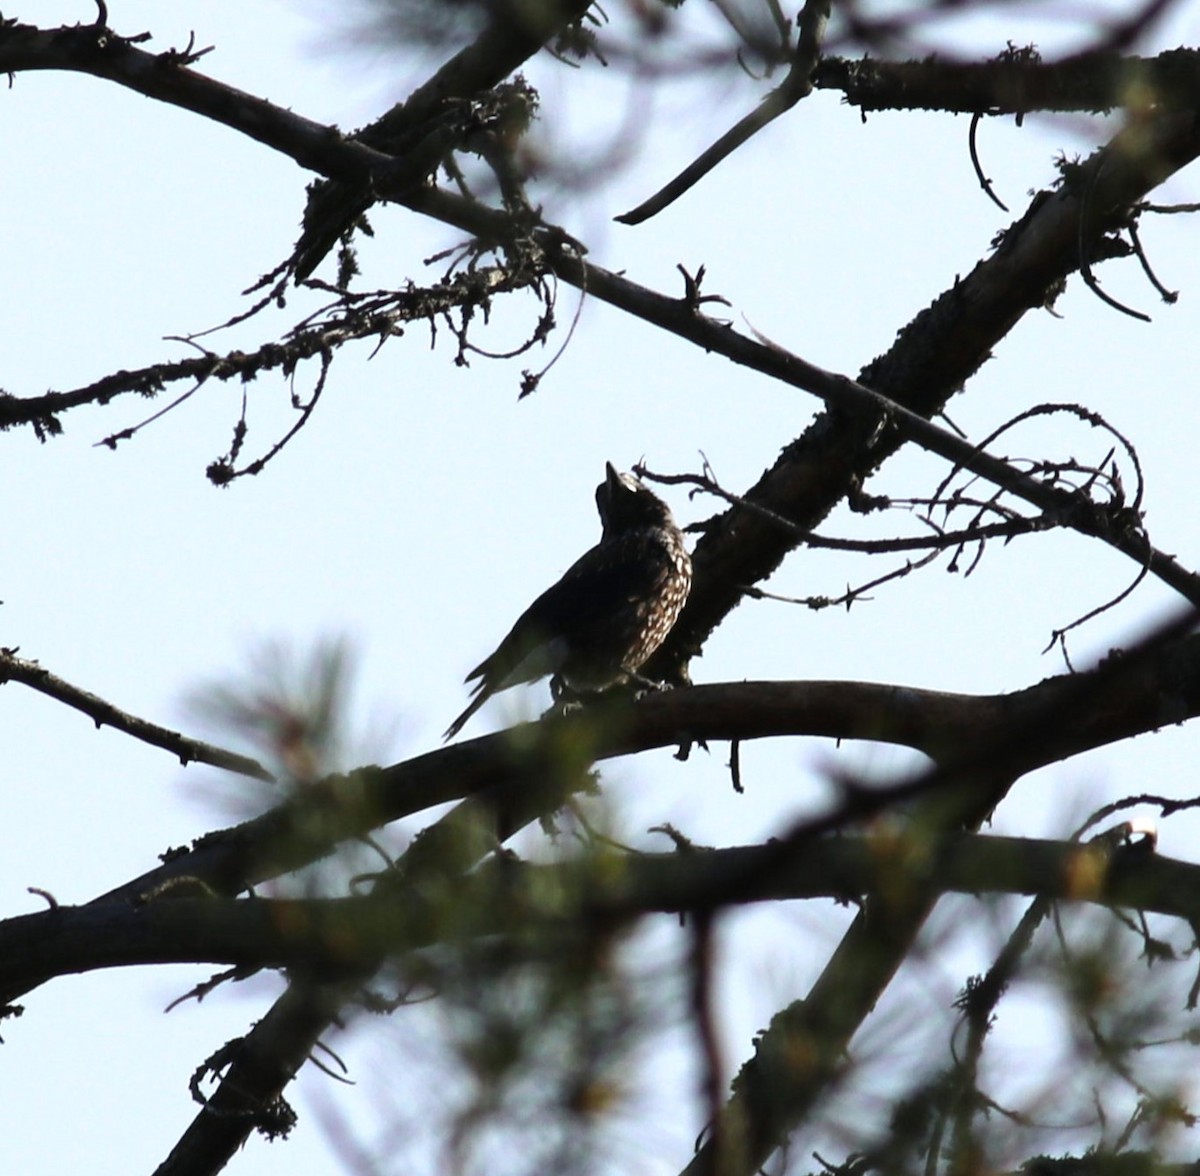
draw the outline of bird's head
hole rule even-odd
[[[669,507],[632,474],[618,472],[611,463],[606,463],[606,479],[596,488],[596,500],[605,538],[639,527],[673,525],[673,519]]]

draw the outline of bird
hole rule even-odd
[[[594,493],[602,527],[602,538],[524,611],[495,651],[466,676],[466,683],[474,682],[472,701],[445,732],[444,740],[451,739],[493,694],[552,674],[552,695],[598,692],[623,682],[650,684],[637,673],[672,630],[689,595],[693,568],[682,535],[667,504],[630,473],[620,473],[608,461],[605,478]]]

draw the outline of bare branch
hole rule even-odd
[[[270,341],[251,351],[237,350],[223,354],[203,350],[200,356],[112,374],[83,388],[25,398],[0,395],[0,429],[29,423],[43,435],[60,432],[59,414],[89,403],[105,404],[124,393],[151,397],[179,380],[194,380],[196,385],[144,420],[107,436],[100,443],[114,448],[191,396],[209,379],[250,381],[271,370],[292,376],[303,362],[318,358],[323,373],[341,344],[361,339],[376,339],[377,347],[402,331],[403,324],[484,305],[496,294],[536,286],[540,279],[535,269],[519,264],[514,250],[512,259],[490,266],[479,265],[447,277],[431,287],[409,286],[399,291],[337,292],[337,300],[313,312],[278,341]],[[258,472],[282,446],[278,445],[239,471],[234,468],[236,451],[210,466],[210,479],[222,485],[241,473]],[[296,405],[301,427],[314,407],[311,399],[304,405]],[[244,417],[237,438],[245,443]],[[197,346],[195,336],[180,340]]]
[[[616,217],[617,222],[632,226],[646,221],[670,205],[756,134],[811,93],[813,89],[812,76],[819,60],[821,45],[830,14],[831,0],[806,0],[799,18],[799,37],[792,64],[782,83],[765,97],[757,108],[741,120],[657,193],[632,210]]]
[[[958,62],[942,58],[894,62],[871,58],[823,57],[811,77],[815,88],[841,91],[846,102],[866,112],[885,110],[932,110],[987,115],[1024,114],[1036,111],[1106,112],[1151,93],[1162,108],[1189,109],[1200,80],[1200,52],[1190,49],[1172,49],[1153,58],[1120,55],[1114,48],[1077,54],[1057,62],[1043,62],[1036,50],[1013,48],[986,62]]]
[[[977,112],[972,115],[969,127],[968,141],[970,157],[977,178],[982,188],[995,205],[1005,212],[1009,211],[1008,206],[997,196],[989,178],[985,174],[978,155],[977,146],[977,129],[982,116]]]
[[[537,727],[539,738],[521,738],[522,756],[514,758],[511,734],[502,732],[443,748],[385,768],[369,768],[317,782],[261,817],[202,839],[192,849],[95,900],[96,904],[140,899],[179,880],[207,885],[215,894],[231,894],[324,857],[339,844],[395,820],[465,796],[486,796],[489,813],[507,813],[500,828],[494,815],[477,823],[494,844],[537,808],[541,787],[561,770],[560,746],[578,747],[586,737],[596,762],[657,747],[675,747],[682,736],[718,741],[802,735],[890,742],[946,757],[955,749],[978,753],[999,730],[1012,743],[1011,730],[1034,723],[1039,715],[1055,715],[1055,722],[1034,741],[1019,741],[1022,761],[1011,766],[1016,774],[1174,722],[1200,715],[1200,635],[1153,649],[1152,655],[1111,657],[1100,669],[1052,678],[1011,694],[971,696],[906,687],[847,682],[749,682],[699,686],[649,694],[636,701],[544,720]],[[1104,690],[1104,703],[1064,710],[1069,699],[1085,697],[1091,688]],[[862,801],[856,798],[841,819],[860,816]],[[891,796],[877,796],[874,803],[890,804]],[[0,992],[0,1003],[20,995]]]
[[[1127,854],[1105,834],[1092,843],[913,829],[908,832],[920,854],[906,856],[900,831],[895,854],[881,855],[877,838],[853,833],[810,841],[802,851],[780,857],[772,842],[688,852],[638,853],[623,857],[620,871],[600,861],[584,887],[563,880],[581,869],[579,862],[536,864],[511,861],[486,864],[462,883],[461,919],[451,933],[465,937],[492,935],[499,896],[519,906],[537,894],[537,918],[565,938],[586,931],[586,925],[661,913],[710,912],[758,902],[816,898],[848,899],[880,893],[921,875],[940,893],[1043,895],[1048,898],[1087,901],[1200,921],[1200,865],[1131,847]],[[9,990],[91,970],[168,963],[228,964],[242,974],[258,969],[297,966],[374,970],[386,959],[443,941],[449,931],[436,909],[413,901],[402,886],[385,886],[366,896],[342,898],[270,899],[171,898],[142,904],[64,905],[0,921],[0,989]],[[1080,892],[1075,868],[1082,860],[1097,864],[1095,885]],[[991,1007],[991,984],[979,994]]]
[[[389,156],[344,137],[336,130],[208,77],[179,63],[173,51],[155,55],[135,47],[133,39],[123,38],[106,29],[93,26],[70,26],[45,30],[26,25],[0,25],[0,72],[13,74],[33,70],[60,70],[81,72],[112,81],[140,93],[235,128],[255,140],[296,160],[300,165],[322,173],[332,168],[366,182],[376,169],[386,169],[398,163]],[[410,180],[424,174],[419,166]]]
[[[37,662],[18,658],[14,649],[0,649],[0,685],[10,682],[18,682],[84,713],[93,720],[97,728],[107,725],[151,745],[173,752],[185,766],[192,762],[203,763],[266,782],[272,782],[274,777],[254,759],[188,737],[127,713],[96,695],[72,685],[40,666]]]
[[[541,235],[548,264],[560,277],[617,306],[728,357],[852,409],[832,426],[843,434],[845,450],[862,454],[851,477],[861,479],[909,438],[947,456],[946,438],[921,418],[935,415],[1029,307],[1045,304],[1061,278],[1079,268],[1080,191],[1088,191],[1088,228],[1099,235],[1118,222],[1148,190],[1200,153],[1200,129],[1193,118],[1168,114],[1157,115],[1116,138],[1075,171],[1078,178],[1056,193],[1036,197],[1025,217],[1005,234],[1001,248],[904,331],[890,353],[865,369],[858,384],[830,374],[778,349],[754,343],[672,301],[584,262],[574,249],[562,248],[563,234],[550,228]],[[756,583],[770,574],[793,545],[775,529],[742,525],[743,512],[734,511],[715,524],[696,547],[694,587],[683,616],[647,671],[667,680],[682,676],[679,668],[741,597],[740,585]],[[411,188],[411,179],[361,143],[324,140],[318,162],[335,175],[363,178],[365,163],[380,194],[396,193],[403,203],[495,240],[511,239],[514,227],[506,216],[445,192]],[[171,85],[145,83],[146,63],[157,59],[127,46],[99,62],[118,80],[170,101],[192,105],[267,142],[256,109],[230,99],[222,87],[185,69],[170,67]],[[845,475],[818,477],[808,469],[805,438],[794,442],[748,497],[810,529],[848,491]],[[1124,531],[1110,541],[1190,599],[1200,600],[1199,581],[1167,556],[1153,551],[1141,533]],[[298,162],[318,157],[311,151],[312,125],[274,107],[265,121],[279,145],[291,141],[288,132],[294,121]],[[87,68],[108,77],[87,53],[77,56],[43,46],[44,36],[34,30],[45,57],[34,55],[39,67]],[[1024,487],[1042,507],[1076,512],[1079,504]],[[821,452],[841,444],[824,423],[819,426]],[[1081,529],[1111,530],[1107,520],[1075,518]],[[979,454],[963,466],[980,473],[989,460]],[[0,70],[4,67],[8,28],[0,38]],[[1006,489],[1016,484],[1005,470]]]

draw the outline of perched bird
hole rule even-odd
[[[492,694],[552,673],[552,691],[594,692],[622,682],[639,681],[638,670],[662,643],[674,625],[687,598],[692,578],[691,561],[668,506],[630,473],[621,474],[608,462],[605,481],[596,488],[596,502],[602,524],[602,538],[524,611],[497,649],[465,678],[468,683],[478,678],[471,703],[446,731],[445,738],[451,739]]]

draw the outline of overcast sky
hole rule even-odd
[[[95,442],[162,406],[132,398],[65,416],[66,435],[42,445],[26,430],[0,437],[0,643],[133,713],[174,726],[195,727],[184,700],[205,682],[239,680],[267,640],[302,653],[323,637],[344,636],[358,652],[346,763],[389,762],[431,749],[467,698],[462,676],[496,645],[520,610],[599,535],[592,494],[606,463],[695,472],[704,452],[726,487],[743,491],[818,411],[814,398],[736,368],[592,301],[538,394],[519,402],[520,371],[549,357],[454,366],[452,340],[417,326],[369,360],[370,343],[339,356],[314,421],[263,474],[217,491],[203,471],[229,447],[242,389],[211,385],[113,452]],[[588,195],[547,191],[546,215],[588,243],[593,260],[670,294],[683,293],[676,265],[708,267],[707,289],[731,300],[729,315],[826,368],[852,375],[891,344],[896,331],[987,252],[989,243],[1053,177],[1056,153],[1087,154],[1113,127],[1080,118],[987,121],[978,132],[984,166],[1012,215],[989,203],[971,173],[965,117],[857,114],[830,94],[813,95],[652,223],[625,229],[611,218],[645,198],[755,102],[763,88],[744,78],[651,92],[613,76],[592,83],[546,59],[527,71],[543,92],[546,143],[595,161],[604,178]],[[310,175],[232,131],[86,76],[24,74],[0,91],[0,219],[6,228],[0,387],[19,397],[83,386],[109,372],[191,353],[168,338],[216,325],[246,304],[238,293],[288,253]],[[695,680],[780,678],[881,680],[976,693],[1016,689],[1063,669],[1049,634],[1119,592],[1136,570],[1114,551],[1057,533],[990,550],[969,580],[938,568],[885,587],[847,613],[762,602],[740,606],[692,668]],[[151,1171],[194,1114],[186,1085],[194,1066],[261,1014],[278,983],[259,979],[161,1015],[163,1006],[215,969],[184,968],[60,979],[31,995],[0,1050],[0,1172]],[[1142,232],[1153,261],[1181,301],[1164,307],[1131,263],[1102,270],[1105,288],[1154,316],[1149,326],[1113,312],[1073,280],[1056,312],[1028,314],[950,410],[973,440],[1038,400],[1088,402],[1136,441],[1149,481],[1145,515],[1153,541],[1191,567],[1200,564],[1194,495],[1194,372],[1200,261],[1187,218],[1158,218]],[[270,798],[108,731],[15,684],[0,691],[0,892],[5,916],[40,909],[29,885],[78,903],[153,866],[159,852],[261,808]],[[153,32],[152,48],[213,43],[199,69],[310,117],[351,129],[376,117],[428,73],[417,59],[353,44],[337,5],[116,1],[109,23],[121,33]],[[829,767],[895,771],[908,755],[797,740],[742,749],[746,797],[731,794],[724,746],[680,766],[668,752],[604,769],[614,823],[630,840],[665,849],[645,828],[670,820],[699,842],[729,844],[769,835],[825,801]],[[1197,732],[1172,728],[1038,773],[1021,784],[997,817],[998,830],[1061,836],[1097,801],[1137,790],[1191,791]],[[804,992],[838,923],[774,911],[731,919],[757,948],[729,954],[723,1036],[733,1066],[777,1005]],[[317,1105],[336,1117],[387,1105],[397,1056],[391,1028],[346,1044],[358,1086],[346,1091],[309,1068],[293,1093],[303,1119],[294,1142],[272,1148],[253,1138],[234,1172],[334,1171]],[[379,236],[362,250],[367,285],[436,279],[443,270],[421,264],[460,234],[392,209],[372,214]],[[836,594],[879,573],[876,562],[798,551],[768,586],[782,594]],[[1079,633],[1071,649],[1080,666],[1159,618],[1171,598],[1150,585]],[[290,424],[287,386],[269,377],[250,386],[248,454],[266,450]],[[1106,445],[1081,425],[1055,433],[1030,427],[1010,439],[1010,455],[1103,456]],[[944,472],[933,457],[902,455],[867,490],[927,494]],[[634,1171],[674,1172],[689,1148],[695,1122],[682,1115],[637,1156]],[[217,350],[263,342],[319,302],[298,294],[286,309],[205,341]],[[546,684],[496,698],[470,724],[468,737],[542,710]],[[477,343],[503,352],[532,327],[538,307],[510,298]],[[960,30],[987,54],[1032,38],[1052,50],[1056,30],[1017,25]],[[93,19],[88,6],[39,0],[4,12],[44,26]],[[1152,49],[1200,40],[1196,8],[1156,34]],[[1166,826],[1162,852],[1192,858],[1194,826]],[[666,492],[684,523],[718,509],[675,488]],[[1200,200],[1195,170],[1174,180],[1160,199]],[[821,531],[863,535],[862,524],[840,511]],[[950,968],[931,1000],[949,1000],[966,972]],[[557,318],[569,323],[579,296],[563,288]],[[617,144],[631,156],[619,169],[608,158]]]

